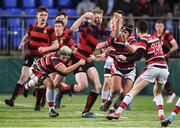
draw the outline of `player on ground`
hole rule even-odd
[[[118,58],[123,61],[131,62],[136,60],[140,60],[143,55],[145,55],[146,66],[144,71],[142,73],[136,80],[134,84],[132,89],[130,91],[125,97],[121,103],[120,107],[118,108],[116,112],[112,113],[107,116],[107,119],[111,120],[112,119],[118,119],[122,113],[129,103],[131,103],[134,97],[135,96],[145,87],[151,82],[155,82],[154,88],[156,99],[156,103],[158,111],[159,119],[162,120],[165,118],[164,115],[163,104],[162,91],[165,83],[166,83],[168,75],[169,75],[168,68],[162,49],[162,43],[156,36],[150,35],[147,33],[148,29],[147,24],[145,21],[138,21],[136,27],[137,25],[136,31],[138,36],[137,39],[137,44],[132,47],[131,48],[136,51],[134,55],[130,57],[126,57],[122,55],[119,55]]]
[[[178,49],[178,46],[176,41],[172,34],[170,34],[168,30],[165,30],[164,22],[161,20],[159,20],[155,22],[155,28],[156,32],[153,34],[156,35],[163,43],[162,47],[163,49],[164,55],[167,62],[168,64],[168,60],[172,53]],[[174,98],[175,98],[176,95],[175,92],[173,92],[172,86],[169,81],[170,80],[168,80],[165,85],[165,87],[164,87],[168,96],[166,103],[172,103]]]
[[[58,52],[50,53],[46,55],[34,62],[34,63],[30,69],[30,80],[28,81],[27,82],[24,87],[25,91],[29,89],[31,87],[37,85],[37,86],[44,85],[47,87],[46,96],[49,108],[49,115],[50,117],[54,117],[59,116],[59,113],[55,112],[54,105],[54,85],[53,81],[49,76],[50,73],[56,72],[60,74],[67,74],[71,72],[80,66],[85,64],[85,60],[82,59],[73,65],[69,67],[66,67],[66,65],[70,58],[72,52],[70,48],[66,46],[62,46]]]
[[[27,54],[24,58],[24,63],[22,69],[20,78],[17,83],[11,98],[5,100],[5,103],[10,106],[14,106],[14,102],[18,95],[22,92],[23,84],[28,78],[29,76],[29,69],[31,66],[34,60],[41,57],[49,52],[49,51],[57,49],[59,47],[53,27],[47,24],[48,14],[48,10],[46,7],[42,6],[40,6],[37,10],[37,23],[34,23],[28,27],[28,31],[27,33],[23,38],[21,44],[19,45],[19,49],[21,50],[23,49],[25,44],[28,42],[28,50]],[[38,109],[40,109],[40,106],[35,105],[35,110]]]
[[[177,102],[176,103],[176,104],[173,109],[173,110],[169,116],[164,120],[161,122],[161,126],[163,127],[167,127],[168,125],[172,123],[172,122],[176,117],[176,116],[180,111],[180,97]]]

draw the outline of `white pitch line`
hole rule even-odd
[[[15,103],[14,105],[16,106],[25,107],[32,108],[33,106],[25,104],[19,104]],[[1,104],[5,105],[5,103],[0,101],[0,105]]]

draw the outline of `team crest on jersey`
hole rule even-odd
[[[42,32],[46,34],[47,34],[47,31],[46,29]]]

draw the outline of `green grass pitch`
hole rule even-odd
[[[4,128],[7,127],[24,127],[28,128],[29,127],[56,128],[60,127],[65,128],[74,128],[72,127],[81,128],[137,128],[161,128],[160,123],[156,109],[155,105],[152,101],[153,97],[149,96],[138,96],[134,99],[133,104],[133,111],[124,111],[121,118],[118,120],[109,121],[105,119],[106,113],[99,111],[100,101],[100,95],[92,109],[92,112],[96,113],[97,118],[91,119],[87,119],[81,118],[81,113],[83,110],[86,101],[87,95],[75,95],[71,101],[69,101],[68,96],[64,96],[62,103],[67,106],[57,110],[61,115],[57,118],[49,118],[47,105],[39,112],[33,111],[35,99],[32,95],[25,98],[23,96],[19,96],[17,99],[14,107],[9,107],[4,104],[4,99],[11,97],[8,95],[0,95],[0,127]],[[178,114],[176,120],[168,127],[173,128],[180,128],[180,114]],[[173,106],[177,99],[177,97],[173,104],[165,104],[165,114],[168,115],[171,111]],[[166,96],[164,99],[166,100]]]

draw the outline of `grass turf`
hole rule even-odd
[[[149,96],[138,96],[134,99],[133,104],[133,111],[124,111],[121,118],[119,120],[115,120],[109,121],[105,119],[106,113],[99,111],[100,101],[100,95],[92,109],[92,113],[93,112],[97,114],[97,118],[91,119],[87,119],[81,118],[81,113],[83,110],[86,100],[87,96],[83,95],[77,95],[70,101],[68,100],[68,96],[64,96],[62,103],[67,106],[57,110],[61,115],[57,118],[49,118],[47,105],[39,112],[33,111],[35,99],[33,96],[29,96],[26,98],[20,95],[17,99],[14,107],[9,107],[4,104],[4,99],[9,98],[9,95],[0,95],[0,127],[44,127],[42,128],[49,127],[55,128],[59,127],[68,128],[72,127],[85,128],[116,128],[114,127],[123,128],[121,127],[128,128],[138,127],[149,128],[160,128],[160,122],[158,118],[156,109],[155,105],[152,101],[153,97]],[[172,128],[176,127],[176,128],[180,127],[180,115],[177,115],[176,120],[168,127]],[[172,108],[175,103],[177,99],[177,97],[173,104],[165,104],[165,114],[167,115],[171,112]]]

